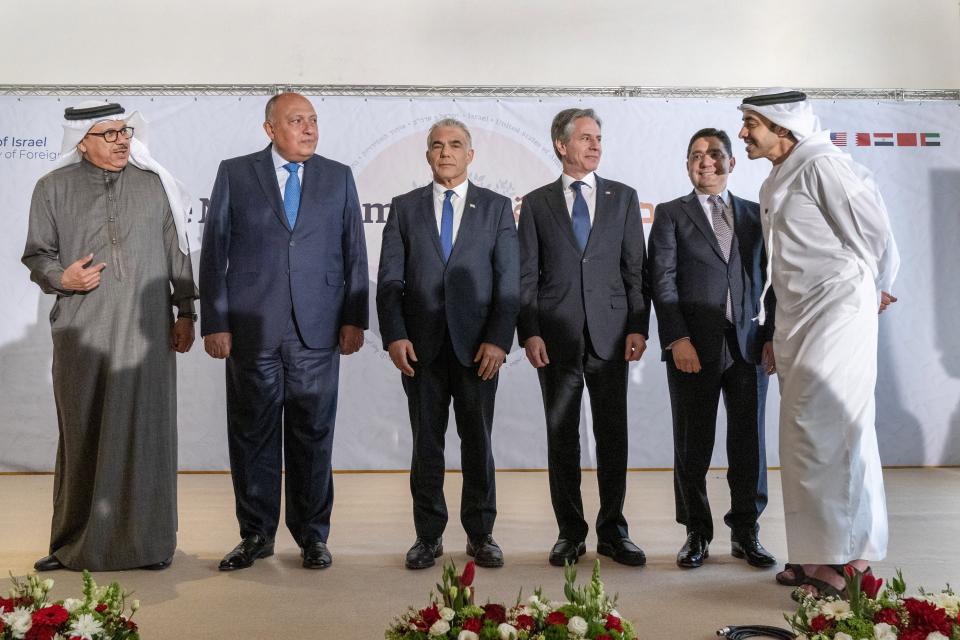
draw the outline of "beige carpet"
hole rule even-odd
[[[96,575],[101,582],[116,579],[135,591],[144,606],[137,616],[145,639],[379,639],[391,618],[410,605],[425,606],[428,593],[439,578],[440,567],[413,573],[402,568],[403,554],[414,539],[406,474],[338,474],[330,545],[335,565],[324,572],[301,569],[298,551],[285,529],[277,534],[277,555],[241,572],[221,573],[215,568],[221,556],[238,541],[229,475],[181,475],[179,548],[171,568],[162,572],[131,571]],[[602,558],[602,574],[609,592],[619,592],[621,613],[635,622],[644,640],[686,639],[707,640],[723,624],[783,624],[782,612],[791,609],[789,590],[773,583],[774,570],[757,570],[731,557],[722,515],[728,505],[723,471],[711,472],[709,487],[718,530],[709,561],[700,570],[680,571],[673,559],[685,535],[674,521],[671,472],[630,472],[626,511],[633,539],[647,552],[648,565],[641,569],[626,568]],[[884,578],[901,567],[911,587],[940,588],[945,582],[960,583],[960,555],[955,552],[960,529],[960,469],[897,469],[885,471],[891,527],[889,559],[873,567]],[[541,584],[548,596],[562,597],[562,572],[546,564],[546,555],[556,535],[545,473],[502,472],[498,473],[499,515],[494,535],[505,551],[506,567],[498,570],[477,570],[477,598],[514,603],[521,585],[525,595]],[[22,575],[46,552],[49,530],[52,476],[0,476],[0,575]],[[786,560],[779,473],[770,472],[771,501],[762,521],[761,540],[780,560]],[[463,566],[465,536],[455,515],[444,539],[447,556]],[[53,572],[57,598],[79,593],[79,573]],[[596,475],[584,473],[584,495],[588,513],[596,513]],[[446,477],[450,512],[458,513],[460,476],[453,472]],[[587,555],[581,559],[581,577],[588,577],[595,558],[595,539],[589,539]]]

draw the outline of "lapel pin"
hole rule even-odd
[[[469,205],[468,205],[470,208],[475,209],[476,207],[477,206],[473,203],[469,203]]]
[[[613,193],[610,191],[605,191],[605,195],[610,195]]]

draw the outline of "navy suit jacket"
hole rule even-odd
[[[393,198],[383,234],[377,286],[377,312],[384,347],[401,338],[412,341],[419,363],[428,363],[437,355],[448,330],[457,360],[464,366],[474,366],[473,360],[481,342],[493,343],[508,353],[511,347],[519,304],[519,253],[516,230],[510,201],[503,196],[469,182],[458,232],[447,264],[443,261],[434,205],[432,184]]]
[[[694,191],[684,196],[656,206],[649,242],[649,266],[652,295],[656,312],[663,360],[673,356],[666,348],[681,337],[689,337],[703,363],[720,359],[725,327],[726,291],[730,289],[733,314],[741,356],[748,362],[759,364],[763,342],[771,339],[775,312],[775,300],[770,289],[766,303],[767,321],[761,328],[755,319],[759,310],[759,300],[765,280],[766,260],[758,204],[731,195],[734,231],[729,262],[724,261],[719,244]]]
[[[218,332],[232,332],[233,349],[260,350],[278,346],[294,313],[303,342],[310,348],[330,348],[338,345],[339,329],[343,324],[367,328],[369,283],[363,224],[354,180],[349,167],[315,154],[304,163],[300,208],[294,229],[290,228],[286,219],[270,146],[260,152],[223,161],[220,165],[205,222],[200,268],[202,336]]]
[[[550,361],[559,361],[570,354],[582,338],[586,322],[594,351],[603,360],[623,359],[626,333],[648,334],[649,300],[645,295],[643,277],[645,254],[643,229],[637,192],[628,185],[596,177],[596,210],[587,246],[582,253],[574,234],[570,214],[565,201],[561,179],[532,191],[523,200],[519,224],[521,252],[521,309],[518,325],[518,334],[521,344],[529,337],[539,336],[544,340]]]

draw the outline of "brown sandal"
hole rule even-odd
[[[787,563],[784,566],[784,570],[776,574],[775,579],[778,584],[785,586],[795,587],[801,585],[806,577],[801,564]],[[782,574],[788,570],[793,572],[793,577],[791,578],[782,577]]]

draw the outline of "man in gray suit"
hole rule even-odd
[[[601,156],[601,122],[592,109],[567,109],[556,115],[551,126],[551,137],[564,174],[556,181],[534,190],[523,199],[519,225],[521,253],[521,309],[517,331],[529,361],[538,371],[546,414],[551,499],[559,527],[559,538],[550,553],[549,562],[556,566],[575,562],[585,551],[586,524],[580,490],[580,410],[584,382],[590,394],[597,451],[597,471],[601,505],[597,518],[598,552],[626,565],[639,566],[646,562],[644,552],[630,540],[623,512],[626,484],[627,446],[627,363],[639,360],[645,350],[650,306],[643,292],[644,238],[637,191],[623,184],[598,177],[595,172]]]
[[[452,399],[461,446],[463,481],[460,518],[468,537],[466,552],[482,567],[498,567],[503,565],[503,554],[491,535],[496,514],[495,471],[491,442],[492,422],[499,370],[512,343],[518,307],[519,288],[517,235],[509,199],[467,181],[467,169],[474,156],[470,132],[462,122],[446,118],[435,123],[428,134],[426,158],[433,172],[433,183],[393,199],[383,235],[377,287],[377,308],[383,342],[401,375],[407,397],[413,437],[410,485],[413,498],[417,539],[406,555],[405,564],[410,570],[430,567],[443,552],[441,537],[448,519],[443,493],[445,434]]]
[[[732,554],[758,567],[771,567],[776,560],[758,543],[758,519],[768,501],[764,436],[764,409],[769,373],[773,371],[772,337],[774,301],[771,294],[766,302],[767,322],[762,326],[755,320],[765,279],[766,258],[757,203],[738,198],[727,190],[727,180],[735,165],[729,136],[721,130],[706,128],[695,133],[688,144],[686,166],[694,191],[657,207],[649,241],[649,265],[663,358],[666,364],[673,416],[675,458],[674,477],[677,521],[687,527],[687,539],[676,559],[682,568],[698,568],[709,555],[708,546],[713,536],[713,523],[706,490],[706,476],[713,451],[719,399],[722,392],[727,413],[728,482],[731,494],[731,508],[724,518],[731,531]]]

